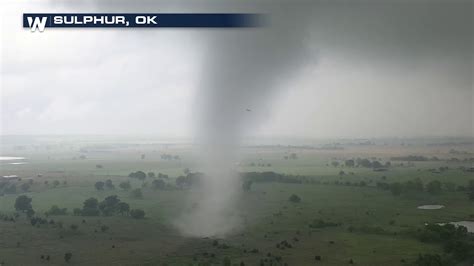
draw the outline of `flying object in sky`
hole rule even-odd
[[[246,111],[248,112],[252,112],[250,111],[252,110],[247,108]]]

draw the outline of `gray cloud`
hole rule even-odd
[[[241,43],[229,46],[229,51],[243,49],[248,41],[230,33],[213,30],[113,30],[109,31],[81,30],[51,30],[43,34],[32,34],[19,28],[21,12],[82,12],[86,11],[133,12],[145,11],[162,12],[269,12],[273,5],[268,1],[228,3],[213,1],[133,1],[50,1],[48,5],[41,1],[2,1],[4,15],[2,59],[2,133],[57,133],[101,133],[138,133],[143,132],[193,136],[196,118],[196,108],[211,99],[206,96],[211,89],[200,85],[219,82],[206,80],[205,71],[228,60],[236,60],[239,66],[247,60],[253,64],[241,71],[257,70],[265,77],[265,64],[273,64],[282,69],[279,73],[295,73],[268,82],[281,89],[265,88],[260,92],[269,100],[261,101],[247,93],[234,95],[241,103],[232,103],[237,113],[246,105],[252,105],[253,112],[242,119],[248,134],[326,136],[471,135],[473,122],[472,109],[472,1],[330,1],[311,2],[312,8],[305,2],[278,3],[283,7],[288,6],[306,10],[309,27],[302,32],[300,27],[280,31],[285,44],[302,36],[307,52],[293,61],[280,57],[268,57],[256,48],[236,59],[226,54],[226,48],[218,49],[211,43],[221,41]],[[307,60],[304,67],[296,71],[299,60]],[[278,49],[280,44],[266,43],[272,49]],[[53,113],[63,113],[52,120],[47,118]],[[339,122],[330,121],[331,116],[340,118]],[[72,112],[65,106],[73,106],[78,111]],[[371,116],[384,117],[374,122]],[[123,127],[124,118],[131,127]],[[102,119],[107,119],[109,123],[105,126]],[[384,127],[374,130],[375,124]]]

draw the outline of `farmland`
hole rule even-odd
[[[5,139],[1,156],[25,157],[21,159],[1,161],[0,176],[18,176],[4,181],[0,193],[0,213],[4,219],[0,220],[0,263],[6,265],[183,265],[421,265],[420,255],[439,255],[441,259],[455,265],[472,265],[472,252],[460,258],[438,241],[423,240],[420,236],[426,225],[462,221],[474,221],[474,201],[469,199],[469,181],[474,180],[473,165],[473,144],[462,140],[375,140],[367,143],[356,140],[345,140],[327,145],[323,142],[306,144],[301,146],[281,145],[243,145],[239,151],[239,161],[234,165],[243,183],[250,182],[246,189],[240,189],[233,213],[240,221],[233,231],[225,235],[198,237],[183,234],[176,226],[181,214],[191,208],[194,202],[193,185],[182,185],[178,179],[202,171],[199,166],[199,152],[194,145],[183,142],[161,142],[146,140],[60,139],[52,137],[44,141],[32,140]],[[95,198],[100,202],[113,195],[132,209],[144,210],[145,217],[135,219],[132,215],[100,212],[96,215],[85,215],[83,205],[88,198]],[[14,208],[17,198],[23,195],[30,198],[33,215]],[[434,204],[444,205],[441,209],[423,210],[416,207]],[[53,205],[67,209],[64,214],[50,213]],[[129,175],[137,170],[147,174],[141,179]],[[32,217],[40,218],[47,222],[32,224]],[[472,234],[468,233],[465,242],[472,246]],[[97,189],[96,182],[104,182],[105,187]],[[130,188],[122,189],[121,183],[130,183]],[[71,253],[71,258],[66,262],[65,253]],[[142,193],[137,196],[131,192],[137,189]],[[295,194],[299,200],[288,200]],[[365,158],[371,165],[363,166]]]

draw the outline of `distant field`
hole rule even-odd
[[[306,265],[348,265],[351,260],[356,265],[411,265],[421,253],[445,254],[440,244],[421,242],[410,233],[428,223],[440,223],[456,221],[474,220],[474,201],[469,201],[465,191],[444,191],[434,194],[425,192],[396,195],[376,187],[377,182],[393,183],[419,179],[425,184],[434,180],[453,183],[456,187],[468,185],[469,180],[474,180],[474,173],[462,170],[474,166],[469,162],[446,162],[451,158],[467,159],[474,154],[452,154],[452,149],[472,151],[473,145],[429,146],[374,145],[370,146],[347,145],[340,150],[309,149],[300,147],[268,146],[242,148],[240,161],[236,162],[236,170],[240,172],[262,172],[267,171],[305,177],[307,181],[300,184],[273,182],[253,183],[250,191],[242,191],[234,213],[242,218],[241,227],[232,234],[218,239],[219,245],[213,246],[214,239],[185,237],[174,226],[174,222],[189,205],[190,190],[174,188],[176,176],[184,175],[185,167],[194,172],[201,170],[196,163],[199,155],[191,145],[141,144],[137,146],[126,145],[122,146],[112,145],[92,148],[88,145],[69,146],[65,144],[19,149],[9,147],[7,156],[25,156],[27,164],[10,164],[6,161],[0,162],[0,175],[18,175],[22,180],[11,181],[20,185],[30,178],[34,180],[28,192],[0,195],[0,213],[13,216],[15,199],[21,194],[31,197],[34,210],[41,215],[55,205],[68,209],[68,215],[48,217],[64,224],[63,228],[51,225],[32,226],[23,213],[15,222],[0,221],[0,264],[9,265],[63,265],[65,252],[72,252],[71,265],[222,265],[224,258],[229,258],[233,265],[272,265]],[[91,217],[72,216],[72,209],[82,207],[84,200],[91,197],[101,200],[110,195],[116,195],[132,207],[145,210],[146,218],[142,220],[120,215]],[[333,166],[334,161],[341,163],[352,158],[368,158],[383,162],[392,161],[387,171],[377,172],[370,168],[359,167]],[[147,178],[144,182],[128,177],[128,173],[139,170],[170,175],[165,181],[172,189],[156,190],[151,188],[152,178]],[[440,161],[407,162],[390,160],[391,157],[407,155],[437,156]],[[130,192],[119,189],[118,183],[129,180],[133,188],[139,188],[145,183],[143,200],[131,197]],[[95,182],[111,179],[116,189],[99,191],[94,188]],[[316,218],[338,225],[319,228],[309,226]],[[446,207],[439,210],[419,210],[417,205],[440,204]],[[160,157],[165,153],[179,156],[178,160],[165,160]],[[302,199],[298,204],[287,200],[293,193]],[[292,248],[276,248],[284,240],[291,244]],[[295,153],[298,159],[283,159],[291,153]],[[50,255],[49,262],[39,258],[45,254]],[[351,185],[361,181],[367,182],[367,186]],[[62,182],[56,187],[51,186],[54,179]],[[440,173],[430,170],[448,166]],[[78,225],[78,230],[69,229],[70,224]],[[104,233],[100,229],[104,224],[109,228]],[[320,261],[315,261],[315,256],[322,256]]]

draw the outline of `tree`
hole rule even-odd
[[[456,190],[456,185],[454,183],[450,182],[444,182],[443,185],[446,190],[452,192]]]
[[[110,189],[115,189],[115,186],[113,184],[111,179],[107,179],[105,182],[105,188]]]
[[[345,166],[348,167],[354,167],[355,165],[355,161],[352,159],[347,160],[345,162]]]
[[[187,183],[186,178],[185,176],[180,176],[176,178],[175,183],[176,181],[176,186],[182,189],[186,186]]]
[[[28,210],[32,210],[32,204],[31,206],[32,198],[29,197],[25,195],[20,195],[22,196],[18,196],[15,202],[15,204],[14,206],[17,211],[25,212],[25,214]]]
[[[118,212],[118,204],[120,201],[117,195],[112,195],[107,197],[101,202],[100,202],[98,206],[100,211],[105,215],[107,216],[112,215],[116,212]]]
[[[468,192],[468,196],[471,201],[474,201],[474,190],[471,190]]]
[[[375,168],[382,168],[383,166],[380,162],[375,160],[375,161],[372,162],[372,167]]]
[[[157,179],[153,181],[152,184],[153,188],[156,189],[164,189],[166,185],[166,183],[161,179]]]
[[[117,206],[118,211],[121,215],[125,214],[128,215],[130,210],[130,207],[128,203],[123,202],[119,202]]]
[[[361,159],[359,160],[358,161],[358,165],[359,165],[363,167],[369,168],[372,167],[372,163],[367,159]]]
[[[474,180],[470,180],[468,186],[468,195],[470,200],[474,201]]]
[[[146,174],[142,171],[136,171],[138,172],[133,172],[129,174],[129,177],[134,178],[136,178],[142,181],[146,179]]]
[[[38,222],[39,221],[38,218],[31,218],[30,220],[30,224],[33,226],[35,226]]]
[[[426,254],[422,255],[420,254],[414,264],[418,266],[436,266],[451,265],[451,263],[449,263],[445,262],[443,258],[440,255],[436,254]]]
[[[131,197],[140,199],[143,198],[143,193],[141,189],[139,188],[132,190],[131,195]]]
[[[423,190],[423,184],[419,178],[418,178],[411,181],[407,181],[403,183],[403,189],[408,192],[422,192]]]
[[[339,166],[339,162],[335,161],[331,162],[331,163],[334,167],[338,167]]]
[[[84,208],[97,208],[98,206],[98,200],[95,198],[92,197],[84,201]]]
[[[137,175],[137,179],[138,179],[143,182],[146,178],[146,174],[144,172],[140,171],[136,173],[140,173]]]
[[[26,183],[24,183],[19,187],[21,188],[23,192],[28,192],[30,188],[30,184]]]
[[[139,209],[132,209],[130,212],[130,214],[133,218],[138,219],[143,219],[145,216],[145,212],[143,210]]]
[[[402,190],[402,185],[400,183],[396,182],[390,185],[390,190],[393,195],[397,196],[401,194]]]
[[[50,209],[50,210],[46,212],[49,215],[66,215],[67,213],[67,208],[60,208],[56,205],[53,205]]]
[[[460,260],[461,261],[466,259],[470,257],[474,259],[474,245],[469,243],[468,241],[462,240],[450,240],[452,241],[447,241],[444,246],[445,251],[453,254],[453,256],[456,260]]]
[[[100,191],[104,190],[104,187],[105,183],[101,181],[99,181],[95,183],[95,188]]]
[[[82,210],[79,208],[74,208],[73,211],[73,215],[78,216],[82,215]]]
[[[158,173],[158,178],[162,178],[167,179],[170,177],[166,174]]]
[[[86,200],[85,200],[83,204],[83,208],[81,212],[82,215],[87,216],[98,216],[100,212],[98,208],[98,200],[95,198],[90,198]]]
[[[97,164],[96,167],[97,169],[101,169],[104,167],[100,164]]]
[[[149,178],[155,178],[155,173],[153,172],[148,172],[147,175]]]
[[[35,212],[32,208],[27,210],[26,209],[26,214],[28,218],[34,217],[32,216],[36,213]]]
[[[53,183],[53,187],[56,187],[60,185],[60,182],[58,180],[54,180]]]
[[[16,184],[9,184],[11,185],[7,185],[4,190],[4,193],[7,194],[14,194],[18,191],[17,190]]]
[[[474,190],[474,180],[470,180],[468,184],[468,189],[470,190]]]
[[[129,190],[131,187],[131,185],[129,181],[125,181],[127,182],[121,182],[119,185],[120,188],[124,190]]]
[[[435,180],[430,182],[426,185],[426,190],[431,194],[437,194],[441,192],[442,191],[441,187],[441,183],[439,181]]]
[[[69,262],[70,261],[72,257],[72,253],[68,252],[66,254],[65,252],[64,258],[65,262]]]

